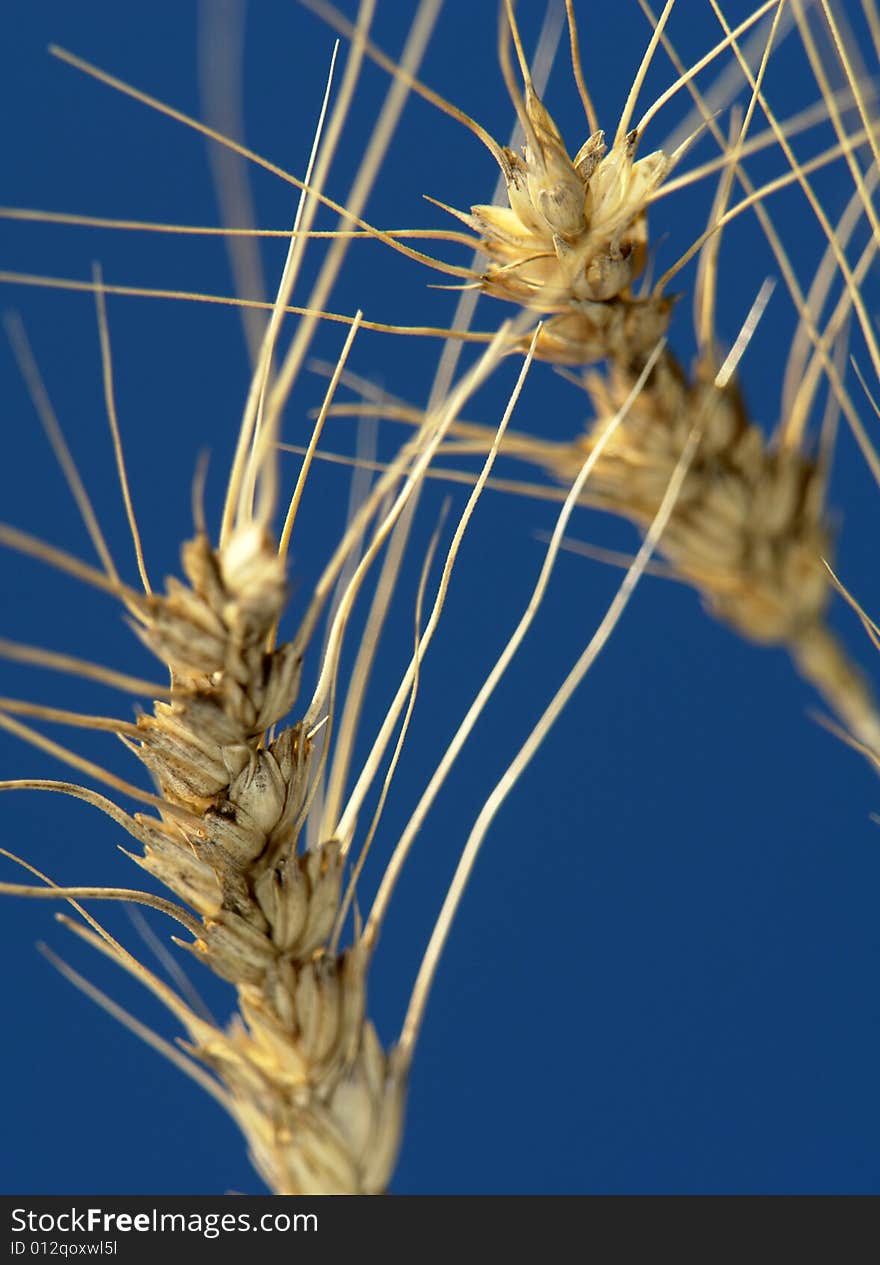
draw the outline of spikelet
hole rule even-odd
[[[507,190],[508,206],[474,205],[468,214],[453,212],[479,236],[479,248],[490,262],[478,281],[484,292],[546,316],[535,355],[551,362],[581,364],[610,357],[647,355],[666,330],[673,301],[635,298],[631,286],[644,268],[647,246],[647,208],[650,198],[674,166],[673,159],[659,150],[637,160],[639,133],[632,129],[607,148],[604,131],[594,131],[572,159],[552,118],[528,79],[522,117],[527,139],[521,157],[505,146],[496,151]]]
[[[640,351],[646,356],[664,332],[672,305],[668,299],[658,303],[633,298],[630,287],[644,266],[647,240],[646,202],[671,168],[671,160],[660,151],[636,161],[638,134],[633,130],[607,150],[603,131],[594,133],[571,160],[555,123],[530,86],[525,107],[529,139],[520,158],[509,149],[502,150],[509,207],[475,205],[464,219],[480,236],[480,247],[491,263],[480,279],[485,292],[551,317],[544,324],[536,355],[551,362],[580,363]]]

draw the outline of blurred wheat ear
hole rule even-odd
[[[841,63],[842,96],[832,88],[803,4],[793,4],[794,18],[837,142],[808,163],[801,163],[764,93],[764,81],[788,6],[762,6],[732,30],[719,5],[712,6],[750,92],[745,111],[734,112],[728,137],[692,80],[693,66],[634,123],[637,87],[660,41],[673,6],[666,4],[609,147],[582,79],[572,7],[568,6],[574,65],[591,134],[572,160],[560,132],[535,90],[511,6],[506,8],[524,84],[521,96],[503,39],[501,65],[527,142],[520,156],[487,140],[506,185],[506,204],[473,206],[469,213],[451,212],[477,234],[477,246],[490,262],[472,277],[484,292],[545,316],[536,356],[576,369],[595,416],[586,435],[567,445],[533,436],[511,435],[508,452],[541,466],[568,485],[598,441],[604,446],[586,493],[590,503],[646,526],[654,520],[689,434],[695,427],[702,437],[660,547],[675,576],[696,587],[709,611],[758,644],[782,645],[833,712],[846,738],[880,768],[880,716],[871,686],[827,625],[827,610],[835,591],[827,493],[837,420],[844,411],[875,474],[879,463],[838,366],[849,317],[858,312],[870,355],[878,363],[877,341],[858,288],[877,252],[876,169],[864,171],[858,162],[876,153],[876,128],[855,63],[849,59],[829,5],[822,12]],[[758,213],[801,321],[787,367],[783,416],[769,437],[752,420],[733,376],[770,295],[762,293],[729,356],[719,357],[716,326],[719,248],[725,227],[748,209]],[[703,129],[711,131],[721,150],[721,178],[706,230],[657,281],[633,290],[648,258],[648,209],[672,190],[670,175]],[[667,287],[699,253],[694,302],[698,363],[692,374],[666,349],[611,443],[603,440],[610,418],[618,413],[659,340],[667,334],[673,305]],[[828,241],[807,296],[762,203],[784,185],[800,186]],[[703,120],[673,151],[637,156],[646,127],[671,95],[687,86]],[[789,171],[758,189],[743,163],[753,145],[749,132],[760,106]],[[809,173],[829,163],[848,164],[857,187],[838,224],[832,224],[810,184]],[[744,33],[772,8],[753,66],[740,44]],[[874,233],[853,266],[845,253],[862,215]],[[823,385],[830,403],[818,437],[807,426]],[[818,319],[837,271],[843,290],[821,329]],[[737,181],[747,193],[740,205],[729,206]],[[688,186],[698,173],[673,184]],[[812,347],[809,367],[798,375]],[[600,373],[584,367],[603,362]],[[856,124],[847,131],[844,113]]]

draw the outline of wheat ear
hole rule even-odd
[[[724,37],[715,50],[679,79],[678,88],[723,47],[732,46],[752,87],[748,109],[726,142],[719,194],[706,233],[646,295],[632,290],[647,258],[647,209],[693,140],[693,133],[668,155],[661,150],[637,159],[643,129],[671,93],[666,93],[630,128],[636,96],[629,97],[611,147],[596,129],[571,159],[559,130],[535,91],[510,3],[506,9],[526,90],[521,97],[508,63],[505,76],[527,140],[521,155],[495,147],[506,185],[507,205],[473,206],[469,213],[452,212],[476,233],[489,265],[476,279],[484,292],[541,314],[544,322],[536,354],[549,361],[579,367],[605,360],[609,371],[582,370],[581,381],[593,407],[594,420],[585,436],[568,445],[512,434],[506,451],[542,466],[567,485],[627,399],[657,341],[667,333],[673,302],[664,290],[685,261],[702,248],[697,308],[701,355],[695,374],[687,373],[669,350],[664,351],[611,443],[604,444],[589,491],[589,501],[646,528],[655,519],[689,434],[696,428],[701,438],[659,547],[675,574],[699,590],[708,611],[754,642],[782,645],[859,745],[880,764],[880,718],[872,690],[827,626],[825,614],[834,591],[829,572],[833,545],[827,510],[827,452],[816,456],[809,449],[802,422],[824,371],[849,417],[855,413],[830,352],[852,305],[859,306],[858,283],[873,259],[875,246],[869,245],[854,272],[846,268],[847,291],[822,334],[816,329],[809,303],[797,292],[805,333],[817,348],[809,374],[813,389],[797,401],[797,417],[784,418],[773,441],[754,423],[731,373],[718,361],[714,340],[715,264],[722,227],[782,184],[807,183],[806,167],[797,162],[761,91],[784,5],[760,6],[734,30],[722,19]],[[762,103],[793,170],[764,190],[754,190],[734,209],[727,206],[758,101]],[[774,13],[756,76],[740,53],[738,39],[773,6]],[[839,145],[820,157],[821,163],[842,157],[853,164],[852,149],[869,143],[870,126],[847,138],[838,124]],[[839,259],[855,218],[851,210],[837,229],[827,226],[831,264]],[[657,22],[646,61],[663,35],[669,4]],[[863,204],[868,197],[864,181],[857,190]],[[578,36],[569,11],[573,49]],[[706,126],[718,127],[703,106]]]

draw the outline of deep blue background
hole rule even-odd
[[[441,966],[416,1059],[395,1192],[863,1192],[880,1190],[878,835],[870,815],[880,802],[871,770],[805,715],[816,701],[780,651],[751,647],[705,617],[692,592],[654,578],[643,583],[611,644],[494,824]],[[4,1134],[0,1186],[8,1192],[260,1191],[233,1125],[177,1073],[63,982],[33,948],[42,938],[146,1021],[176,1033],[155,1002],[53,924],[50,904],[2,904]],[[0,89],[3,105],[2,202],[25,206],[211,225],[218,217],[203,140],[48,58],[51,39],[195,114],[197,5],[162,0],[143,6],[39,0],[0,9]],[[248,380],[238,316],[229,309],[121,298],[109,301],[119,409],[151,574],[172,572],[190,523],[190,482],[199,450],[212,450],[209,508],[215,512]],[[563,555],[536,626],[430,817],[398,892],[371,979],[371,1010],[386,1042],[393,1039],[446,882],[481,803],[601,617],[620,577],[611,569]],[[427,660],[415,726],[374,851],[380,863],[531,590],[554,513],[548,504],[487,493],[457,569],[445,619]],[[118,558],[135,578],[104,420],[94,308],[89,297],[4,286],[3,304],[20,312]],[[291,2],[253,4],[246,51],[246,139],[274,161],[303,173],[332,43],[326,28]],[[3,223],[0,267],[84,279],[97,257],[109,281],[232,293],[222,242]],[[387,227],[447,225],[422,192],[461,207],[488,197],[496,177],[490,157],[458,125],[413,101],[367,212]],[[2,558],[2,633],[147,674],[155,671],[110,600],[10,554]],[[83,805],[18,793],[2,797],[2,842],[62,882],[138,884],[138,871],[116,850],[120,832]],[[2,518],[90,557],[88,543],[6,348],[2,350]],[[423,77],[505,140],[512,120],[495,59],[496,4],[448,1],[426,59]],[[436,277],[372,244],[356,243],[332,300],[335,310],[403,323],[448,322],[456,296],[425,288]],[[580,4],[586,73],[602,117],[612,131],[649,32],[634,0],[615,10]],[[847,433],[842,434],[833,487],[842,574],[876,614],[876,492]],[[316,469],[293,550],[294,615],[332,547],[345,513],[347,472]],[[366,742],[408,653],[418,562],[448,489],[432,484],[425,492],[407,574],[382,656],[363,734]],[[350,365],[404,398],[424,403],[440,344],[360,335]],[[794,316],[781,286],[742,366],[754,415],[772,427]],[[773,260],[746,216],[723,247],[718,335],[731,341]],[[540,365],[531,376],[513,424],[560,437],[575,435],[587,411],[579,391]],[[129,707],[100,687],[3,665],[0,692],[96,712]],[[661,270],[686,247],[708,217],[711,182],[661,204],[652,222]],[[343,199],[387,80],[370,66],[328,188]],[[771,209],[807,283],[823,243],[798,194],[778,197]],[[773,65],[767,87],[783,116],[817,96],[794,37]],[[708,2],[684,0],[671,28],[686,58],[700,54],[718,38]],[[585,135],[563,49],[546,100],[575,150]],[[253,179],[260,225],[289,224],[296,194],[259,171]],[[2,736],[3,776],[65,776],[61,765]],[[302,443],[323,382],[306,374],[290,406],[285,436]],[[585,511],[573,521],[576,536],[632,549],[634,534]],[[518,367],[511,361],[468,414],[496,421]],[[407,4],[379,2],[378,41],[399,52]],[[134,777],[131,761],[111,743],[75,736],[77,748]],[[849,191],[844,169],[818,183],[832,215]],[[851,615],[834,615],[855,655],[870,663],[870,649]],[[645,148],[658,146],[683,115],[677,101],[655,122]],[[682,303],[673,341],[683,360],[693,354],[688,302]],[[152,954],[121,910],[105,918],[136,952]],[[229,996],[186,961],[190,975],[223,1015]],[[544,6],[521,4],[526,42],[533,46]],[[315,350],[335,358],[343,337],[337,326],[323,332]],[[326,445],[351,452],[354,430],[341,421]],[[645,99],[669,83],[668,64],[659,56]],[[484,300],[476,325],[492,329],[503,309]],[[270,279],[281,269],[283,244],[264,251]],[[391,453],[400,433],[390,425],[379,433],[380,454]],[[760,179],[783,169],[774,153],[754,167]]]

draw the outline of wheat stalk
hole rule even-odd
[[[490,261],[488,270],[458,269],[457,275],[527,309],[518,326],[495,339],[470,371],[443,377],[414,437],[392,458],[305,602],[294,635],[276,641],[288,600],[288,541],[300,518],[300,498],[354,338],[372,323],[357,315],[325,396],[280,536],[275,536],[279,478],[274,448],[280,417],[306,353],[313,316],[327,305],[332,268],[313,290],[289,352],[275,370],[268,367],[300,263],[297,242],[307,241],[325,176],[308,174],[282,279],[265,328],[250,326],[254,375],[218,536],[202,523],[182,552],[183,579],[153,590],[135,532],[142,585],[136,589],[121,581],[109,549],[99,571],[10,527],[3,541],[89,581],[122,602],[141,640],[170,671],[170,687],[145,692],[158,700],[135,724],[7,698],[4,727],[151,806],[135,814],[75,783],[19,780],[16,786],[69,793],[106,812],[144,847],[137,861],[182,903],[120,887],[4,884],[4,891],[68,898],[85,921],[67,925],[145,984],[170,1008],[188,1036],[182,1054],[117,1009],[113,1012],[173,1059],[224,1106],[245,1135],[251,1157],[270,1189],[283,1192],[384,1191],[397,1161],[410,1060],[441,950],[489,823],[607,636],[658,541],[677,573],[698,588],[713,610],[751,638],[787,645],[863,746],[877,750],[873,702],[821,624],[830,590],[824,471],[800,445],[769,451],[715,353],[713,280],[702,282],[708,339],[699,373],[690,378],[664,345],[671,305],[664,295],[636,297],[632,290],[649,248],[646,209],[688,147],[638,159],[629,101],[614,141],[605,153],[585,84],[579,83],[592,134],[573,161],[537,92],[524,55],[526,156],[493,143],[511,205],[483,204],[464,216]],[[648,542],[609,616],[479,815],[431,940],[399,1043],[386,1053],[368,1016],[366,975],[400,870],[435,796],[541,605],[569,516],[585,486],[590,499],[644,527]],[[483,488],[491,485],[498,448],[543,464],[569,488],[550,552],[521,624],[490,672],[411,817],[400,830],[370,915],[351,919],[353,884],[376,832],[464,534]],[[346,704],[341,666],[354,608],[387,540],[402,559],[408,522],[436,454],[477,439],[489,454],[450,544],[430,616],[422,615],[429,569],[423,566],[415,617],[415,648],[352,789],[345,787],[372,658],[361,650]],[[513,346],[537,358],[580,364],[608,358],[612,368],[583,379],[597,415],[587,437],[566,445],[506,432],[522,377],[497,430],[469,429],[461,419],[473,396]],[[195,956],[235,988],[237,1014],[230,1026],[211,1022],[143,965],[80,904],[98,898],[141,902],[181,922]],[[153,776],[153,794],[38,735],[20,716],[114,730]],[[130,522],[135,523],[115,417],[105,296],[148,287],[113,286],[98,277],[71,283],[98,294],[107,401]],[[833,374],[832,344],[846,317],[845,303],[813,340],[819,373]],[[738,173],[758,90],[723,153],[722,172]],[[11,657],[81,670],[74,657],[3,643]],[[373,821],[365,811],[400,719],[404,723]],[[379,581],[373,626],[377,637],[397,578],[393,569]],[[341,220],[369,236],[361,194],[355,188]],[[144,693],[149,683],[92,667],[96,678]],[[836,142],[833,158],[851,155],[871,130],[863,125],[862,138]],[[340,585],[319,647],[321,617],[337,579]],[[112,1003],[67,966],[61,968],[107,1007]],[[300,699],[303,663],[310,663],[310,694]],[[417,57],[396,81],[412,88]],[[586,195],[593,199],[588,220],[573,214]],[[81,499],[97,547],[101,531]],[[322,798],[324,764],[336,769]],[[371,50],[356,38],[354,62]],[[385,245],[409,240],[383,231]]]

